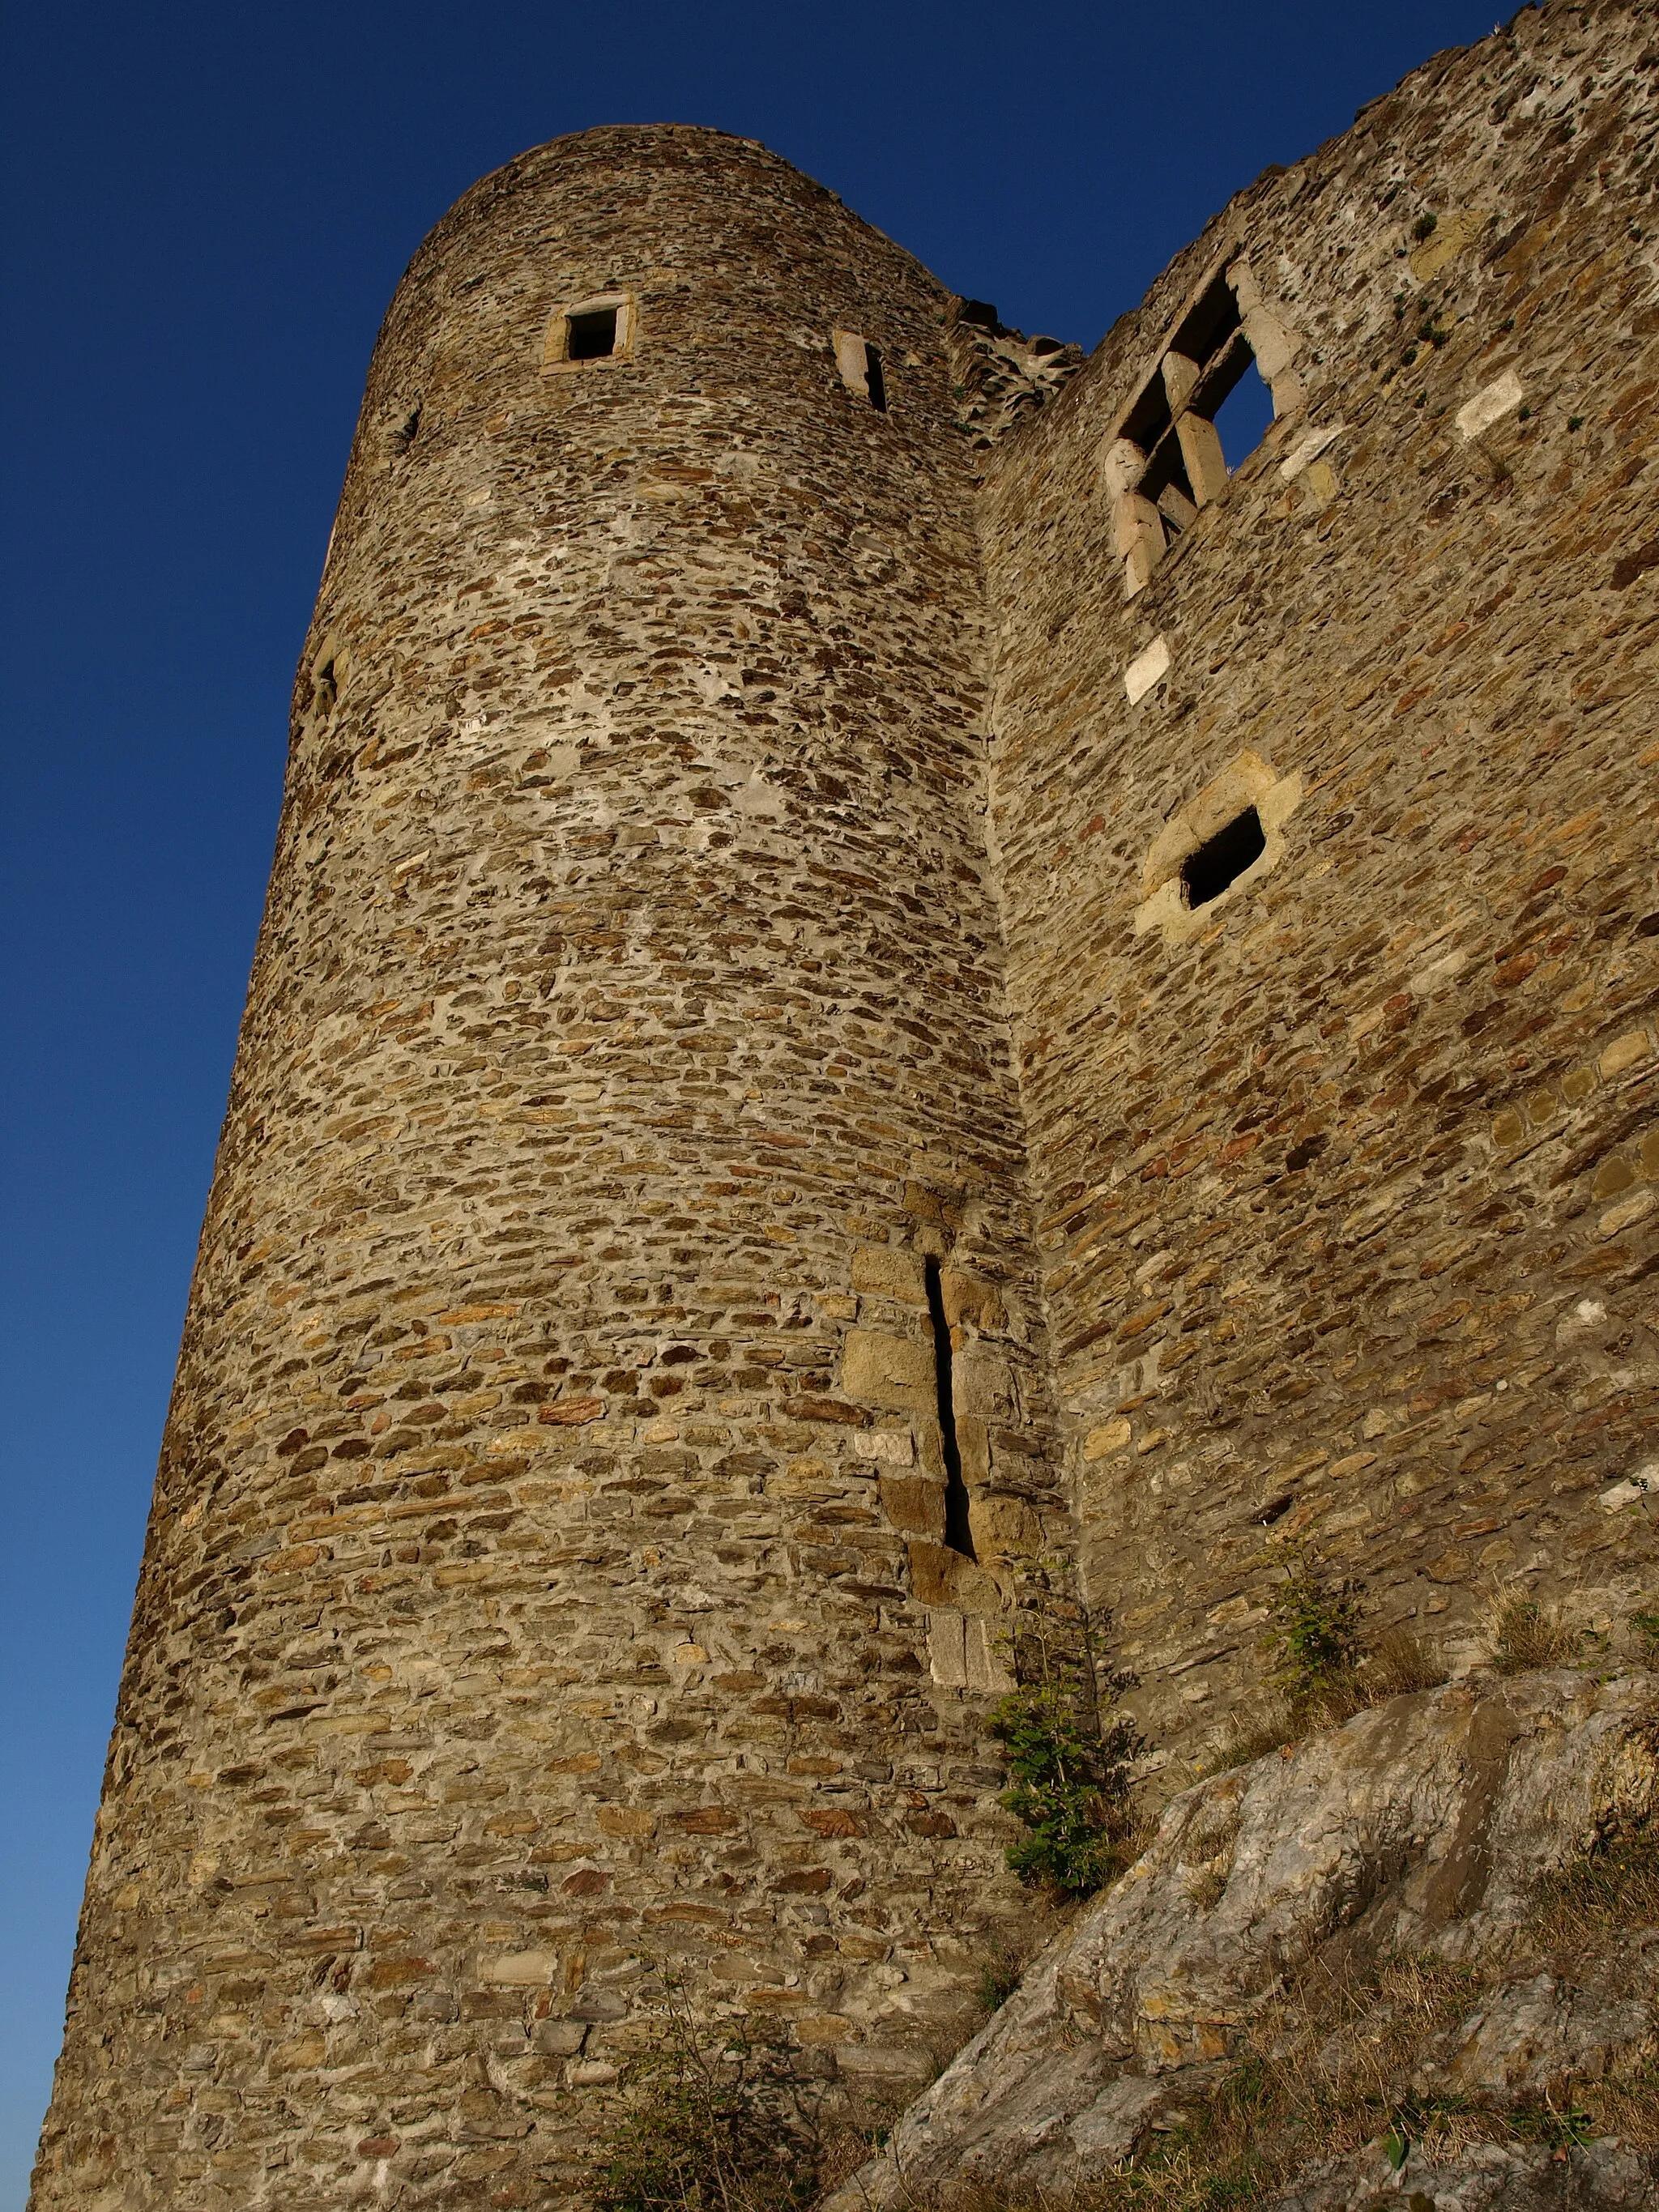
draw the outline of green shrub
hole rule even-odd
[[[1088,1896],[1111,1881],[1128,1862],[1127,1847],[1133,1826],[1126,1802],[1132,1762],[1141,1747],[1139,1735],[1126,1719],[1105,1728],[1079,1721],[1069,1691],[1052,1682],[1018,1689],[1003,1697],[988,1718],[991,1733],[1002,1742],[1012,1784],[999,1802],[1031,1832],[1006,1850],[1007,1864],[1024,1883],[1073,1898]]]
[[[1357,1593],[1350,1581],[1328,1579],[1310,1556],[1294,1556],[1285,1577],[1270,1601],[1273,1623],[1269,1643],[1278,1662],[1272,1678],[1295,1717],[1308,1716],[1340,1699],[1342,1692],[1350,1687],[1365,1650]],[[1355,1693],[1350,1709],[1358,1710],[1364,1698]]]
[[[1134,1822],[1129,1803],[1133,1764],[1146,1746],[1133,1723],[1114,1708],[1134,1678],[1107,1667],[1098,1650],[1105,1620],[1093,1619],[1071,1589],[1071,1569],[1062,1559],[1045,1559],[1027,1564],[1014,1628],[1006,1644],[1018,1683],[990,1710],[986,1725],[1003,1747],[1011,1784],[999,1800],[1030,1832],[1006,1850],[1006,1863],[1024,1884],[1067,1900],[1088,1896],[1113,1880],[1133,1857]]]

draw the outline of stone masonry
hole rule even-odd
[[[1425,68],[1319,153],[1242,193],[1091,356],[1006,330],[760,146],[689,127],[593,131],[528,154],[470,191],[420,250],[382,331],[301,675],[279,842],[168,1423],[33,2203],[39,2212],[325,2212],[347,2205],[549,2207],[570,2194],[640,2025],[647,1960],[678,1966],[705,2008],[763,2013],[855,2096],[901,2100],[963,2034],[981,1964],[1020,1905],[984,1722],[1023,1559],[1074,1555],[1164,1758],[1195,1750],[1257,1676],[1267,1593],[1291,1542],[1360,1578],[1374,1616],[1467,1643],[1484,1583],[1519,1574],[1595,1622],[1652,1585],[1659,1535],[1654,1279],[1659,1177],[1654,410],[1659,392],[1659,27],[1651,5],[1552,5]],[[1247,352],[1272,386],[1273,427],[1230,475],[1209,416]]]

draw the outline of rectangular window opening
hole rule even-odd
[[[866,343],[866,389],[871,406],[878,411],[887,411],[888,401],[879,348]]]
[[[1170,343],[1174,350],[1201,366],[1208,363],[1241,327],[1243,318],[1235,291],[1224,274],[1216,277],[1182,321]]]
[[[1265,835],[1256,808],[1251,805],[1190,854],[1180,872],[1188,908],[1196,908],[1216,899],[1265,852]]]
[[[1243,348],[1246,361],[1239,374],[1208,415],[1221,439],[1224,458],[1230,473],[1236,471],[1261,441],[1274,418],[1273,395],[1247,345]]]
[[[616,348],[617,309],[614,306],[572,313],[567,319],[567,358],[573,361],[592,360],[611,356]]]
[[[970,1496],[963,1476],[954,1411],[951,1340],[944,1305],[939,1261],[931,1257],[925,1261],[925,1283],[933,1337],[938,1413],[946,1476],[945,1545],[971,1560],[977,1559],[970,1528]]]

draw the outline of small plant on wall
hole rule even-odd
[[[1316,1723],[1356,1711],[1364,1700],[1357,1693],[1356,1677],[1365,1648],[1357,1590],[1349,1580],[1331,1576],[1309,1553],[1292,1553],[1285,1579],[1273,1595],[1271,1647],[1277,1662],[1271,1679],[1296,1720]]]
[[[1029,1832],[1007,1849],[1007,1864],[1024,1883],[1067,1900],[1090,1896],[1114,1879],[1133,1858],[1135,1824],[1130,1802],[1134,1762],[1145,1747],[1143,1739],[1117,1703],[1133,1679],[1106,1668],[1099,1654],[1100,1626],[1071,1591],[1066,1565],[1048,1559],[1026,1571],[1018,1626],[1007,1641],[1018,1685],[998,1701],[987,1719],[991,1734],[1002,1744],[1011,1784],[999,1801]]]
[[[595,2148],[586,2195],[595,2212],[789,2212],[815,2197],[823,2152],[815,2087],[801,2076],[799,2055],[778,2028],[743,2020],[713,2029],[697,2021],[685,1977],[659,1966],[662,1995],[646,2046],[627,2063],[624,2086],[637,2094]]]

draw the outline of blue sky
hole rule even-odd
[[[430,0],[283,0],[279,7],[87,3],[13,10],[4,53],[4,483],[0,821],[5,1042],[1,1460],[9,1538],[0,1560],[0,2212],[19,2212],[61,2027],[64,1984],[157,1443],[279,802],[288,695],[378,319],[423,232],[473,179],[539,140],[609,120],[704,122],[764,140],[1008,321],[1089,345],[1236,188],[1314,147],[1428,54],[1492,27],[1466,0],[1391,0],[1388,7],[1192,0],[1181,10],[1053,0],[1043,9],[932,0],[836,8],[697,0],[443,5]]]

